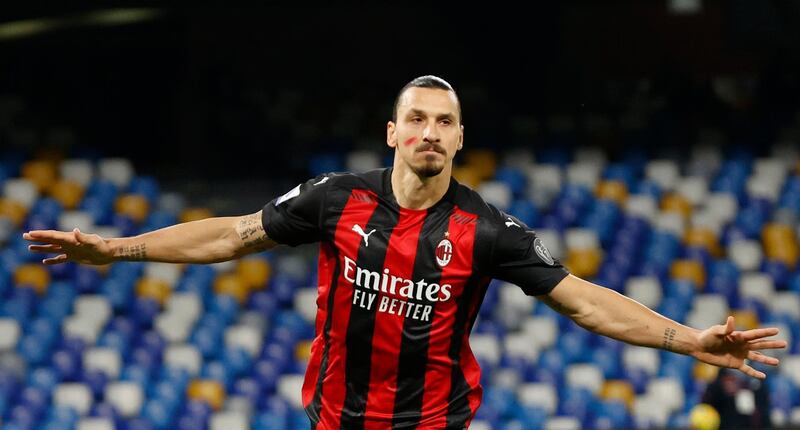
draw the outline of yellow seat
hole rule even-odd
[[[298,341],[295,348],[295,358],[300,361],[307,362],[310,356],[312,342],[308,340]]]
[[[460,183],[467,186],[473,190],[478,188],[482,181],[479,172],[471,166],[460,166],[453,168],[453,177]]]
[[[17,286],[28,286],[33,288],[40,295],[44,295],[50,282],[50,275],[47,269],[41,264],[38,263],[34,264],[23,264],[17,268],[14,274],[14,281]]]
[[[630,383],[624,380],[607,380],[602,384],[599,394],[600,398],[604,400],[617,400],[622,402],[627,405],[628,408],[631,408],[635,399],[635,391]]]
[[[699,403],[690,409],[689,418],[689,428],[693,430],[719,430],[721,419],[719,412],[715,408],[708,404],[704,403]]]
[[[760,326],[758,316],[754,311],[748,310],[736,310],[732,312],[732,316],[734,317],[737,330],[749,330],[757,328]]]
[[[83,197],[85,191],[82,185],[77,182],[69,180],[59,180],[52,185],[49,190],[50,195],[55,199],[60,202],[65,209],[70,210],[75,209],[78,205]]]
[[[188,208],[183,211],[180,216],[180,222],[184,223],[204,219],[214,217],[213,213],[210,209],[204,208]]]
[[[692,209],[692,204],[684,197],[675,193],[668,193],[662,198],[661,205],[661,209],[666,212],[677,212],[685,218],[691,217]]]
[[[683,239],[684,244],[688,246],[697,246],[705,249],[714,257],[722,257],[722,250],[716,236],[712,230],[706,228],[692,227],[687,230]]]
[[[187,395],[189,399],[202,402],[208,404],[213,410],[218,411],[221,409],[225,402],[226,394],[223,385],[219,382],[215,380],[194,380],[189,385],[187,389]]]
[[[217,294],[229,295],[235,298],[240,305],[245,304],[248,298],[250,290],[248,288],[246,283],[238,273],[226,273],[217,276],[214,282],[214,292]]]
[[[785,264],[789,269],[793,270],[796,268],[798,260],[798,247],[786,244],[786,245],[777,246],[770,250],[767,254],[770,259],[779,261]]]
[[[800,246],[794,233],[791,227],[785,224],[771,223],[765,226],[762,230],[762,240],[765,253],[768,258],[782,262],[792,269],[796,267],[800,250]]]
[[[149,211],[149,204],[147,200],[144,196],[136,194],[128,194],[119,197],[115,203],[115,211],[120,214],[126,215],[133,219],[135,222],[140,223],[147,218]]]
[[[55,162],[47,160],[31,160],[23,164],[21,168],[21,176],[35,184],[40,193],[47,191],[52,184],[56,182],[58,176]]]
[[[603,255],[601,249],[592,248],[590,249],[569,249],[565,263],[566,267],[576,276],[581,277],[594,277],[598,272],[603,259]]]
[[[262,258],[246,258],[241,260],[240,260],[237,266],[237,273],[244,282],[246,286],[249,290],[262,290],[266,288],[271,272],[271,268],[268,262]]]
[[[693,368],[693,378],[696,380],[702,381],[707,383],[713,381],[716,377],[719,371],[719,367],[713,365],[698,361]]]
[[[603,180],[598,183],[595,189],[595,194],[598,199],[612,200],[619,205],[623,205],[627,199],[628,195],[627,187],[624,182],[616,180]]]
[[[5,217],[11,220],[14,224],[17,227],[21,226],[24,221],[28,211],[24,205],[18,201],[7,198],[0,197],[0,217]]]
[[[672,279],[681,280],[688,280],[694,283],[696,289],[702,289],[705,287],[706,277],[705,269],[700,262],[693,260],[677,260],[672,263],[670,270],[670,275]]]
[[[480,180],[486,180],[492,178],[496,172],[497,159],[496,155],[493,151],[485,149],[469,149],[464,156],[465,164],[472,167],[476,172]]]
[[[167,300],[168,300],[171,295],[172,291],[168,284],[163,280],[155,278],[142,277],[137,283],[136,288],[136,295],[139,297],[155,299],[162,307]]]

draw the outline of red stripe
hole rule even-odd
[[[321,242],[318,264],[318,300],[317,298],[318,309],[315,322],[315,337],[311,346],[310,358],[307,369],[302,390],[302,400],[304,407],[308,407],[313,399],[316,384],[318,380],[319,373],[325,340],[323,331],[325,322],[328,314],[327,304],[331,285],[331,281],[336,263],[334,251],[327,242]]]
[[[353,225],[357,224],[364,228],[371,217],[378,204],[375,194],[367,190],[353,190],[344,208],[336,229],[334,238],[335,246],[339,251],[338,260],[335,264],[340,266],[332,311],[336,311],[336,316],[332,320],[329,335],[330,346],[328,357],[328,364],[324,377],[321,396],[322,406],[319,428],[336,429],[340,428],[340,419],[346,391],[345,382],[346,338],[353,292],[353,288],[344,276],[343,260],[345,256],[357,261],[359,247],[362,240],[361,236],[352,230]],[[325,306],[328,302],[318,302],[320,306]]]
[[[471,412],[470,417],[466,422],[465,427],[469,427],[471,421],[480,405],[482,396],[482,387],[480,383],[481,371],[469,344],[470,327],[478,310],[478,305],[482,300],[482,294],[476,293],[471,304],[467,320],[465,324],[460,357],[461,368],[466,381],[470,389],[468,396],[468,401]],[[476,288],[485,286],[490,280],[486,279],[476,285]]]
[[[375,336],[373,336],[369,390],[365,412],[366,416],[364,430],[391,429],[397,382],[398,362],[405,316],[379,311],[375,315]],[[392,275],[408,279],[412,277],[419,237],[427,212],[401,209],[399,219],[390,237],[384,265]],[[397,284],[394,295],[387,293],[379,293],[378,307],[384,296],[390,303],[393,298],[401,298],[398,293],[401,284]],[[391,285],[387,285],[388,292]]]
[[[464,286],[472,274],[474,241],[476,228],[476,216],[465,212],[456,207],[451,215],[449,223],[449,239],[454,246],[449,263],[442,269],[440,285],[451,284],[450,297],[447,301],[440,301],[435,304],[430,335],[423,398],[421,428],[444,428],[446,424],[446,416],[448,409],[448,398],[451,388],[452,368],[454,364],[449,356],[450,344],[453,334],[454,322],[457,309],[456,300],[464,291]],[[440,290],[439,298],[443,298],[443,294]]]

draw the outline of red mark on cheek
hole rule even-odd
[[[415,143],[417,139],[416,137],[412,137],[404,141],[404,145],[407,146],[411,145]]]

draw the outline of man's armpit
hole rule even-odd
[[[240,217],[236,227],[236,232],[246,248],[257,250],[269,249],[274,243],[268,236],[263,227],[262,218],[262,210],[256,213]]]

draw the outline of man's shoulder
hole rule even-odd
[[[480,219],[489,220],[498,219],[502,219],[502,212],[495,206],[487,202],[478,192],[467,186],[459,183],[456,191],[454,203],[461,210],[475,215]]]
[[[383,178],[387,168],[380,168],[362,172],[330,172],[322,174],[315,178],[316,183],[322,182],[327,184],[328,188],[344,188],[348,189],[363,188],[374,190],[379,190],[382,184]]]

